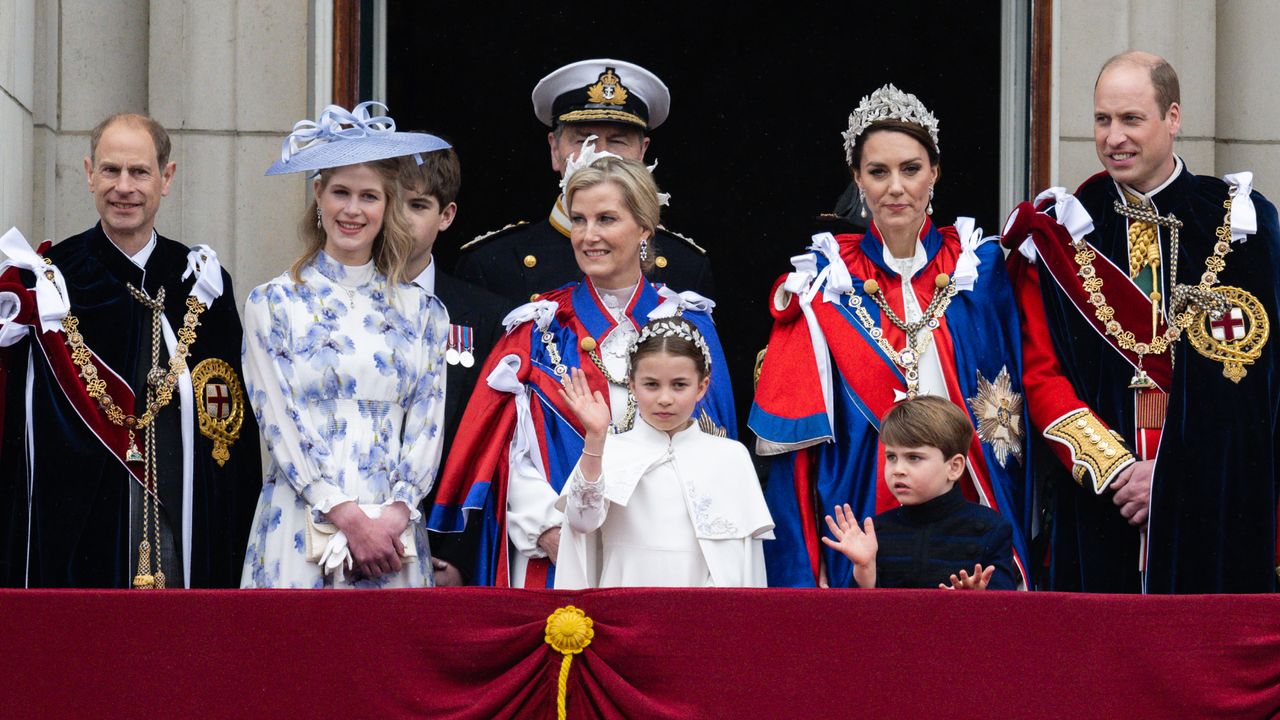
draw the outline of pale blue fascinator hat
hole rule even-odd
[[[396,132],[394,119],[386,115],[371,116],[370,109],[377,107],[386,112],[386,105],[372,100],[358,105],[350,111],[336,105],[326,107],[316,121],[304,120],[297,122],[282,146],[281,157],[266,170],[267,176],[319,170],[410,155],[416,155],[418,164],[422,163],[421,154],[449,148],[451,144],[438,137],[424,133]]]

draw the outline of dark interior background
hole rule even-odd
[[[739,408],[745,420],[755,355],[766,343],[771,322],[765,299],[772,281],[790,269],[788,258],[804,249],[818,213],[830,211],[849,181],[840,134],[861,97],[888,81],[917,96],[939,117],[942,173],[936,188],[935,219],[949,225],[957,214],[973,215],[988,232],[998,231],[1000,3],[767,3],[752,9],[745,4],[691,3],[619,4],[388,2],[387,102],[399,128],[431,131],[453,142],[464,170],[457,221],[437,242],[436,256],[445,270],[453,266],[459,246],[475,236],[519,220],[536,220],[547,213],[556,197],[558,179],[550,167],[545,127],[534,117],[530,96],[536,81],[555,68],[580,59],[610,57],[638,63],[660,76],[672,92],[671,118],[652,133],[647,160],[661,160],[654,177],[673,202],[664,211],[664,226],[694,239],[709,251],[718,289],[715,317],[731,366]]]

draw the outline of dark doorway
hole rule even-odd
[[[804,250],[818,213],[831,210],[849,182],[840,134],[859,99],[887,81],[919,96],[940,120],[941,176],[934,205],[938,224],[949,225],[957,214],[973,215],[989,233],[999,230],[1000,3],[771,3],[759,5],[705,3],[591,4],[388,2],[387,92],[390,109],[402,129],[422,129],[442,135],[455,144],[464,168],[458,220],[436,246],[441,267],[452,268],[458,246],[475,236],[519,220],[537,220],[551,209],[558,183],[550,167],[545,128],[534,116],[529,95],[539,78],[564,63],[594,57],[611,57],[639,63],[659,75],[673,92],[671,118],[653,133],[647,160],[661,160],[654,178],[673,198],[663,224],[709,249],[718,289],[715,319],[728,354],[740,409],[749,408],[754,357],[767,341],[771,320],[765,300],[772,281],[791,268],[787,258]]]

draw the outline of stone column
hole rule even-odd
[[[160,230],[187,244],[209,244],[235,280],[236,301],[240,306],[251,288],[281,273],[301,251],[296,229],[307,199],[308,184],[301,175],[266,178],[262,173],[279,156],[281,141],[308,110],[308,9],[305,3],[282,3],[265,0],[186,0],[150,3],[150,113],[172,133],[177,170],[173,186],[157,221]]]
[[[1060,79],[1055,98],[1055,112],[1059,119],[1058,177],[1053,182],[1071,189],[1101,169],[1094,150],[1092,120],[1092,92],[1098,70],[1110,56],[1132,49],[1145,50],[1165,57],[1179,74],[1181,87],[1182,128],[1175,148],[1195,173],[1213,174],[1217,74],[1215,70],[1216,37],[1215,30],[1219,6],[1210,0],[1059,0],[1058,4],[1059,42],[1054,51],[1059,57]]]
[[[32,235],[31,189],[27,173],[33,162],[32,146],[35,100],[35,38],[30,29],[34,24],[36,5],[35,0],[0,0],[0,234],[15,225],[26,235]]]
[[[37,152],[42,161],[33,174],[37,189],[41,189],[42,236],[57,240],[81,232],[98,220],[86,182],[82,161],[89,153],[89,134],[101,119],[116,112],[147,112],[148,4],[145,0],[103,0],[92,2],[59,2],[52,0],[45,2],[43,22],[48,30],[37,34],[44,41],[57,42],[44,59],[52,65],[41,69],[42,82],[54,77],[54,83],[43,89],[50,94],[37,121],[41,129],[40,146]]]
[[[1217,174],[1248,170],[1254,173],[1255,186],[1273,202],[1280,198],[1280,126],[1276,119],[1280,114],[1280,80],[1274,68],[1274,31],[1280,24],[1280,5],[1270,0],[1219,0],[1218,5],[1216,72],[1217,97],[1215,158]]]

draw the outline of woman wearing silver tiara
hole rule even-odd
[[[454,441],[430,521],[432,530],[458,533],[467,522],[481,522],[481,540],[475,574],[478,583],[520,587],[552,587],[563,514],[554,505],[583,448],[584,429],[560,393],[561,382],[575,367],[608,405],[614,432],[629,429],[636,423],[636,402],[627,385],[628,347],[649,319],[680,315],[704,337],[714,362],[707,393],[692,414],[704,431],[736,437],[731,388],[710,312],[715,303],[691,292],[678,293],[648,283],[643,273],[654,261],[648,245],[658,225],[660,205],[665,201],[644,164],[595,151],[593,137],[584,142],[578,157],[570,159],[562,186],[572,224],[572,243],[583,280],[546,293],[507,315],[507,336],[494,348],[481,375],[487,379],[473,394]]]
[[[898,400],[924,394],[946,397],[968,412],[977,431],[960,484],[966,497],[1003,513],[1014,525],[1014,552],[1019,584],[1025,584],[1026,541],[1031,508],[1028,447],[1023,411],[1018,317],[999,244],[983,237],[970,218],[957,218],[953,227],[937,227],[932,220],[932,201],[940,174],[937,118],[914,96],[888,84],[861,100],[843,134],[846,160],[869,214],[870,227],[866,235],[814,235],[807,253],[793,258],[794,270],[776,281],[769,302],[775,321],[749,421],[761,455],[776,456],[765,492],[777,527],[777,540],[765,546],[771,586],[848,586],[853,571],[848,559],[818,543],[819,519],[837,505],[850,504],[859,520],[898,505],[880,479],[879,421]]]
[[[243,587],[419,587],[433,584],[426,528],[418,508],[437,474],[444,403],[444,347],[449,322],[441,304],[403,277],[414,240],[402,211],[396,157],[447,148],[447,143],[427,134],[396,133],[390,117],[369,117],[369,102],[349,112],[331,105],[316,122],[300,121],[267,175],[320,171],[313,183],[314,198],[302,218],[301,233],[307,248],[289,271],[250,292],[245,311],[245,375],[250,399],[272,458],[254,520],[241,581]]]

